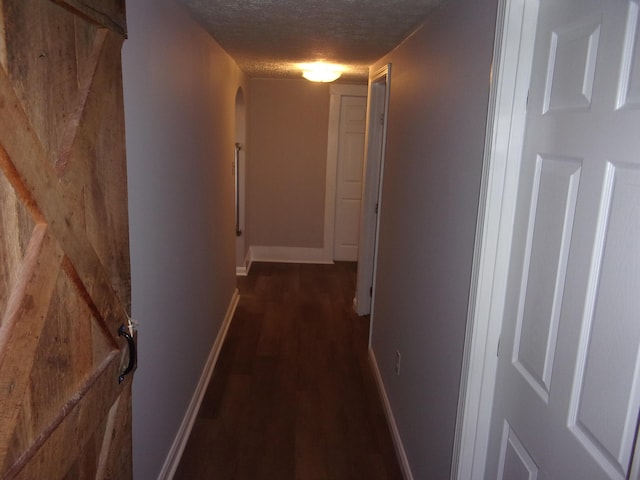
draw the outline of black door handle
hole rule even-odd
[[[119,327],[118,331],[118,335],[124,337],[127,341],[129,349],[129,362],[125,370],[119,375],[118,379],[118,383],[122,383],[126,375],[130,373],[133,369],[135,365],[137,353],[136,352],[136,346],[133,338],[124,324]]]

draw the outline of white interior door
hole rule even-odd
[[[341,261],[356,261],[358,256],[358,249],[364,151],[365,128],[366,118],[366,97],[360,96],[343,96],[341,100],[338,142],[338,151],[336,193],[336,201],[334,239],[334,259]]]
[[[485,478],[518,479],[623,479],[639,475],[632,466],[640,403],[640,41],[638,0],[544,0],[540,2],[510,260],[508,285],[498,357],[498,366]]]

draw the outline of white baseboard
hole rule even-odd
[[[247,276],[250,270],[252,261],[252,255],[251,248],[249,248],[246,254],[244,261],[244,266],[237,266],[236,269],[236,276]]]
[[[299,263],[332,264],[334,260],[328,259],[325,249],[321,248],[285,247],[259,246],[250,246],[250,254],[251,262],[261,261],[266,262]]]
[[[402,441],[391,408],[373,350],[369,347],[369,360],[376,382],[381,400],[382,400],[388,425],[390,429],[397,457],[399,461],[403,476],[405,480],[413,480],[413,476],[411,470]]]
[[[239,300],[239,291],[235,289],[218,334],[210,352],[198,384],[195,390],[188,408],[162,469],[157,480],[171,480],[175,474],[197,416],[200,406],[209,383],[230,324]]]

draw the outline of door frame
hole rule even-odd
[[[482,176],[469,303],[451,475],[451,479],[481,479],[484,475],[497,369],[497,352],[502,325],[502,314],[505,301],[509,261],[522,147],[525,127],[526,107],[537,22],[539,0],[499,0],[497,19]]]
[[[341,103],[343,96],[356,96],[367,97],[367,87],[363,85],[332,84],[330,87],[330,99],[328,133],[325,188],[324,228],[323,247],[321,256],[324,263],[333,263],[334,257],[335,210],[336,198],[338,153],[339,151],[339,134]]]
[[[356,288],[354,303],[354,309],[358,315],[364,315],[372,313],[372,306],[375,289],[375,277],[379,228],[379,213],[381,209],[382,192],[381,188],[384,171],[384,167],[391,73],[391,64],[387,64],[372,75],[369,82],[367,109],[367,118],[365,148],[365,162],[360,221],[360,231]]]

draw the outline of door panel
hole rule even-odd
[[[120,385],[117,378],[128,360],[126,343],[118,337],[118,326],[127,324],[130,305],[130,281],[120,53],[124,28],[123,1],[95,2],[96,10],[80,4],[42,0],[5,0],[0,3],[0,197],[0,315],[0,470],[0,478],[48,479],[131,478],[130,376]]]
[[[609,459],[617,468],[626,469],[629,463],[640,405],[640,392],[638,388],[640,349],[640,324],[637,317],[629,314],[640,311],[640,263],[638,256],[640,233],[640,166],[617,168],[609,162],[606,170],[596,232],[595,246],[591,262],[575,376],[571,398],[569,421],[572,430],[585,447]]]
[[[497,476],[501,480],[536,480],[538,477],[538,468],[524,446],[520,441],[512,430],[507,422],[504,423],[500,452],[500,469]]]
[[[556,28],[551,34],[543,109],[543,113],[554,111],[585,110],[590,107],[592,95],[595,70],[600,34],[600,19],[597,15],[593,16],[589,15],[582,19]]]
[[[565,278],[581,165],[577,158],[560,158],[537,156],[531,205],[526,233],[525,262],[521,288],[520,309],[517,315],[513,364],[544,401],[548,403],[549,391],[553,369],[554,354],[556,349],[560,310],[563,296]]]
[[[499,352],[497,381],[487,464],[487,478],[513,478],[504,472],[512,470],[518,478],[626,478],[630,469],[640,406],[640,274],[640,110],[633,100],[638,83],[638,1],[592,0],[540,1],[514,227],[507,294]]]

